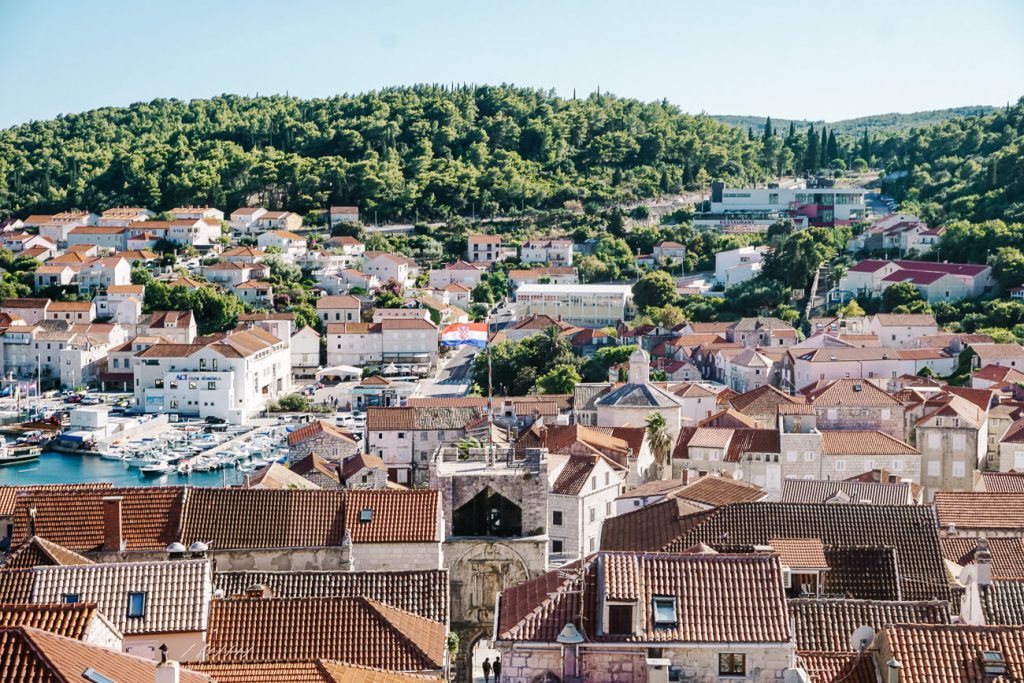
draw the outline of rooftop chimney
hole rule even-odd
[[[987,586],[991,584],[992,578],[992,557],[987,542],[987,538],[982,537],[978,539],[974,555],[974,559],[976,570],[976,581],[979,586]]]
[[[102,498],[103,510],[103,549],[110,551],[121,551],[123,542],[122,523],[122,496],[108,496]]]
[[[155,669],[155,683],[180,683],[180,668],[178,662],[167,659],[167,647],[165,643],[160,646],[160,660]]]

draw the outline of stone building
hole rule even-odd
[[[818,427],[823,430],[876,430],[884,432],[897,439],[904,439],[904,406],[899,400],[869,381],[861,379],[839,379],[814,389],[807,394],[808,401],[813,404],[817,417]]]
[[[550,572],[529,582],[502,591],[498,605],[495,646],[502,655],[502,683],[530,683],[534,681],[581,680],[603,683],[659,680],[716,681],[731,679],[769,683],[795,675],[795,648],[783,593],[782,571],[777,554],[723,555],[705,546],[681,554],[601,553],[590,556],[582,569]]]
[[[987,452],[988,422],[987,417],[987,400],[983,407],[959,395],[947,393],[926,403],[926,409],[931,408],[916,424],[916,445],[921,453],[921,482],[926,490],[926,496],[930,498],[938,491],[969,491],[973,489],[974,471],[981,468]]]
[[[594,401],[596,409],[596,424],[603,427],[642,426],[653,413],[660,413],[664,417],[669,434],[674,438],[679,432],[682,422],[681,408],[683,403],[680,398],[651,382],[650,377],[650,355],[640,347],[629,358],[628,382],[624,385],[616,386]]]
[[[288,434],[289,454],[289,459],[293,461],[301,460],[313,453],[329,461],[338,462],[349,456],[358,452],[359,446],[353,435],[324,420],[316,420]]]
[[[461,450],[441,447],[430,462],[430,488],[439,491],[445,519],[444,565],[451,577],[451,631],[459,635],[461,644],[459,655],[453,667],[459,681],[472,681],[473,652],[477,644],[492,637],[498,593],[505,589],[520,584],[546,571],[548,567],[548,453],[541,449],[491,451],[484,449]]]

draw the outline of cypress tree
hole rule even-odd
[[[804,159],[804,172],[814,172],[819,166],[819,162],[820,154],[818,137],[811,123],[807,133],[807,141]]]
[[[796,135],[795,122],[791,120],[790,124],[789,131],[787,138],[787,141],[794,139]]]
[[[771,120],[770,116],[768,116],[764,125],[763,136],[762,140],[766,142],[773,134]]]
[[[829,160],[827,157],[827,137],[824,125],[821,132],[821,137],[819,150],[820,154],[819,163],[819,168],[827,168],[829,164]]]
[[[827,151],[827,160],[829,164],[840,156],[836,137],[833,129],[828,136]]]
[[[865,128],[861,148],[861,152],[860,157],[870,164],[870,143],[867,128]]]

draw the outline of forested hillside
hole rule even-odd
[[[594,95],[584,100],[566,100],[544,91],[503,86],[454,88],[424,86],[313,100],[277,96],[252,98],[229,96],[194,101],[157,100],[124,108],[106,108],[0,130],[0,206],[19,214],[77,208],[97,209],[118,205],[136,205],[165,210],[179,204],[208,203],[229,210],[252,202],[304,212],[330,204],[356,204],[366,211],[378,211],[380,220],[437,217],[455,213],[498,213],[517,206],[554,207],[571,200],[602,202],[701,187],[717,176],[738,182],[761,178],[760,141],[708,117],[683,114],[673,105]]]
[[[891,135],[871,145],[878,160],[895,173],[884,188],[903,201],[902,211],[917,212],[935,225],[955,218],[976,221],[999,219],[1008,222],[1024,222],[1024,98],[1015,105],[985,116],[954,119],[942,124]]]
[[[831,122],[800,120],[792,121],[799,132],[813,124],[818,129],[823,125],[841,135],[862,135],[865,129],[872,133],[881,131],[886,132],[896,131],[942,123],[955,117],[976,116],[992,113],[997,108],[989,106],[978,105],[908,113],[887,113],[854,118]],[[766,120],[766,116],[712,115],[714,119],[730,125],[746,129],[761,130]],[[791,120],[785,119],[772,119],[780,131],[789,127]]]

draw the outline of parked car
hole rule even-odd
[[[215,425],[226,424],[226,419],[210,415],[206,417],[205,422],[208,424]]]

